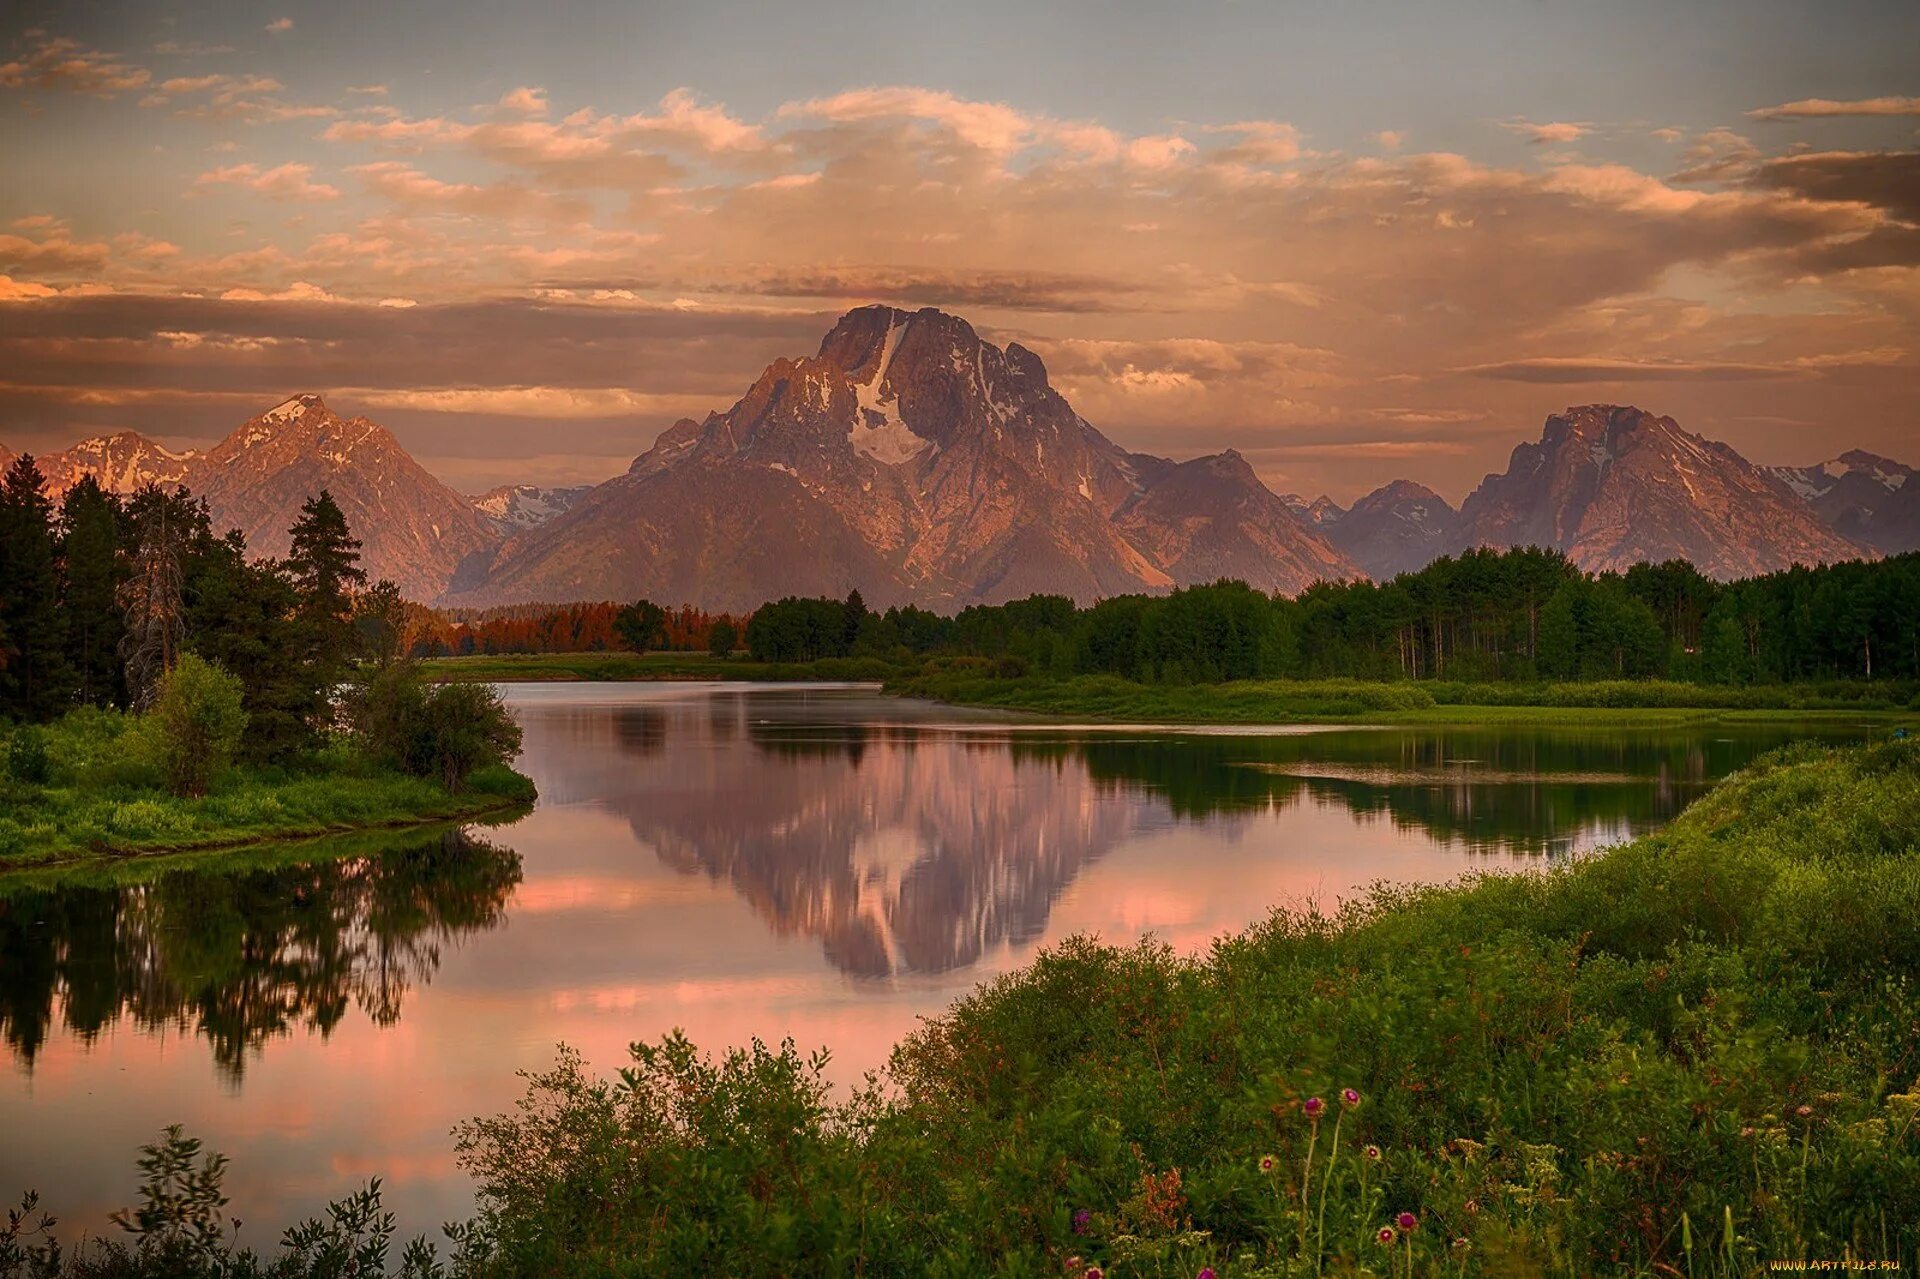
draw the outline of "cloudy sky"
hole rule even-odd
[[[1183,457],[1236,445],[1275,488],[1350,498],[1401,474],[1458,498],[1558,407],[1601,400],[1640,403],[1765,462],[1811,462],[1857,445],[1920,462],[1920,4],[1781,0],[1159,3],[623,3],[42,3],[14,0],[0,19],[0,443],[45,451],[106,428],[133,427],[175,445],[207,443],[291,391],[322,390],[337,410],[372,415],[456,487],[605,478],[676,417],[725,408],[775,355],[810,353],[836,312],[868,301],[940,306],[1040,352],[1078,410],[1122,444]]]

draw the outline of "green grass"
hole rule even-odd
[[[532,1082],[520,1107],[461,1132],[462,1162],[476,1175],[497,1273],[1011,1275],[1189,1276],[1208,1265],[1223,1277],[1339,1275],[1745,1275],[1780,1260],[1920,1262],[1920,743],[1894,742],[1866,748],[1789,747],[1728,780],[1661,833],[1545,873],[1480,875],[1452,887],[1384,887],[1333,916],[1283,913],[1195,958],[1078,938],[965,999],[902,1043],[876,1091],[838,1098],[792,1045],[705,1058],[678,1038],[638,1046],[618,1079],[595,1078],[570,1054]],[[1404,1211],[1418,1223],[1382,1244],[1377,1233]]]
[[[543,681],[580,681],[599,682],[691,680],[784,681],[880,681],[900,672],[897,666],[876,658],[838,658],[809,663],[763,663],[740,656],[721,659],[702,654],[671,652],[604,652],[596,653],[507,654],[427,659],[419,664],[427,679],[444,681],[471,680],[494,682]]]
[[[504,766],[478,770],[461,794],[451,794],[436,783],[375,768],[345,748],[332,748],[294,767],[229,769],[202,798],[177,798],[163,789],[157,768],[141,761],[125,716],[90,710],[74,714],[45,730],[52,769],[45,783],[0,777],[0,868],[34,865],[90,856],[181,852],[469,817],[526,806],[536,798],[532,781]]]
[[[936,664],[921,673],[889,680],[887,691],[954,703],[1101,720],[1182,723],[1260,723],[1337,722],[1403,724],[1511,723],[1516,724],[1660,724],[1789,717],[1798,720],[1884,718],[1893,723],[1917,718],[1900,700],[1874,695],[1872,688],[1726,688],[1658,682],[1615,682],[1524,685],[1360,681],[1342,679],[1241,681],[1218,684],[1172,685],[1141,684],[1110,676],[1080,676],[1062,679],[1034,676],[1002,677],[971,669],[943,669]]]

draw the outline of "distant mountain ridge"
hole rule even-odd
[[[910,602],[948,610],[1045,591],[1088,600],[1237,576],[1266,591],[1297,592],[1316,579],[1393,576],[1473,546],[1549,545],[1591,571],[1684,557],[1717,578],[1920,548],[1920,484],[1912,467],[1857,450],[1813,467],[1756,467],[1734,450],[1632,406],[1586,405],[1555,414],[1456,510],[1429,487],[1397,479],[1344,508],[1329,500],[1274,495],[1235,450],[1178,462],[1120,448],[1073,411],[1036,355],[1016,343],[997,348],[955,315],[870,306],[843,315],[812,357],[775,360],[728,411],[674,423],[623,474],[596,486],[508,485],[468,499],[430,475],[376,422],[337,417],[317,394],[297,395],[244,422],[211,450],[174,452],[129,430],[102,435],[37,459],[56,499],[86,474],[120,494],[146,483],[184,484],[207,499],[219,528],[238,527],[261,554],[285,554],[285,530],[312,492],[331,490],[363,543],[368,573],[393,580],[412,598],[467,606],[638,597],[738,611],[786,594],[863,594],[875,605]]]

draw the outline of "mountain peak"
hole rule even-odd
[[[324,414],[329,412],[321,396],[316,393],[301,393],[287,399],[261,415],[259,420],[271,423],[296,421],[314,410]]]

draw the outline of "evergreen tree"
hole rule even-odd
[[[843,606],[844,616],[840,647],[842,654],[850,654],[860,639],[862,627],[869,615],[864,599],[856,587],[847,596]]]
[[[615,618],[614,627],[622,642],[631,651],[644,654],[658,645],[664,633],[666,614],[661,607],[646,599],[642,599],[621,608]]]
[[[185,563],[194,533],[205,526],[204,507],[196,507],[184,493],[169,496],[150,484],[135,495],[128,508],[131,546],[131,571],[116,593],[124,626],[117,646],[131,703],[140,709],[149,706],[182,650],[186,639]]]
[[[70,660],[75,672],[79,701],[93,705],[125,704],[125,686],[119,649],[123,626],[117,592],[126,572],[119,551],[124,520],[117,498],[103,491],[93,477],[87,475],[66,494],[62,514],[64,559],[66,571],[64,603]]]
[[[303,505],[300,517],[289,530],[291,549],[286,565],[299,597],[298,616],[303,632],[307,657],[330,685],[343,675],[357,648],[352,594],[366,583],[366,573],[358,566],[361,543],[352,537],[346,519],[328,490],[323,490]]]
[[[242,537],[236,530],[223,539],[204,538],[189,560],[188,629],[194,650],[238,678],[250,723],[243,751],[254,758],[280,760],[313,746],[316,726],[323,718],[333,680],[306,656],[306,630],[299,617],[300,597],[286,568],[273,560],[249,562]]]
[[[70,705],[74,681],[65,648],[66,626],[60,603],[59,564],[52,505],[45,493],[44,479],[30,454],[18,457],[0,480],[0,628],[9,640],[6,665],[0,669],[0,713],[35,721],[51,720]]]

